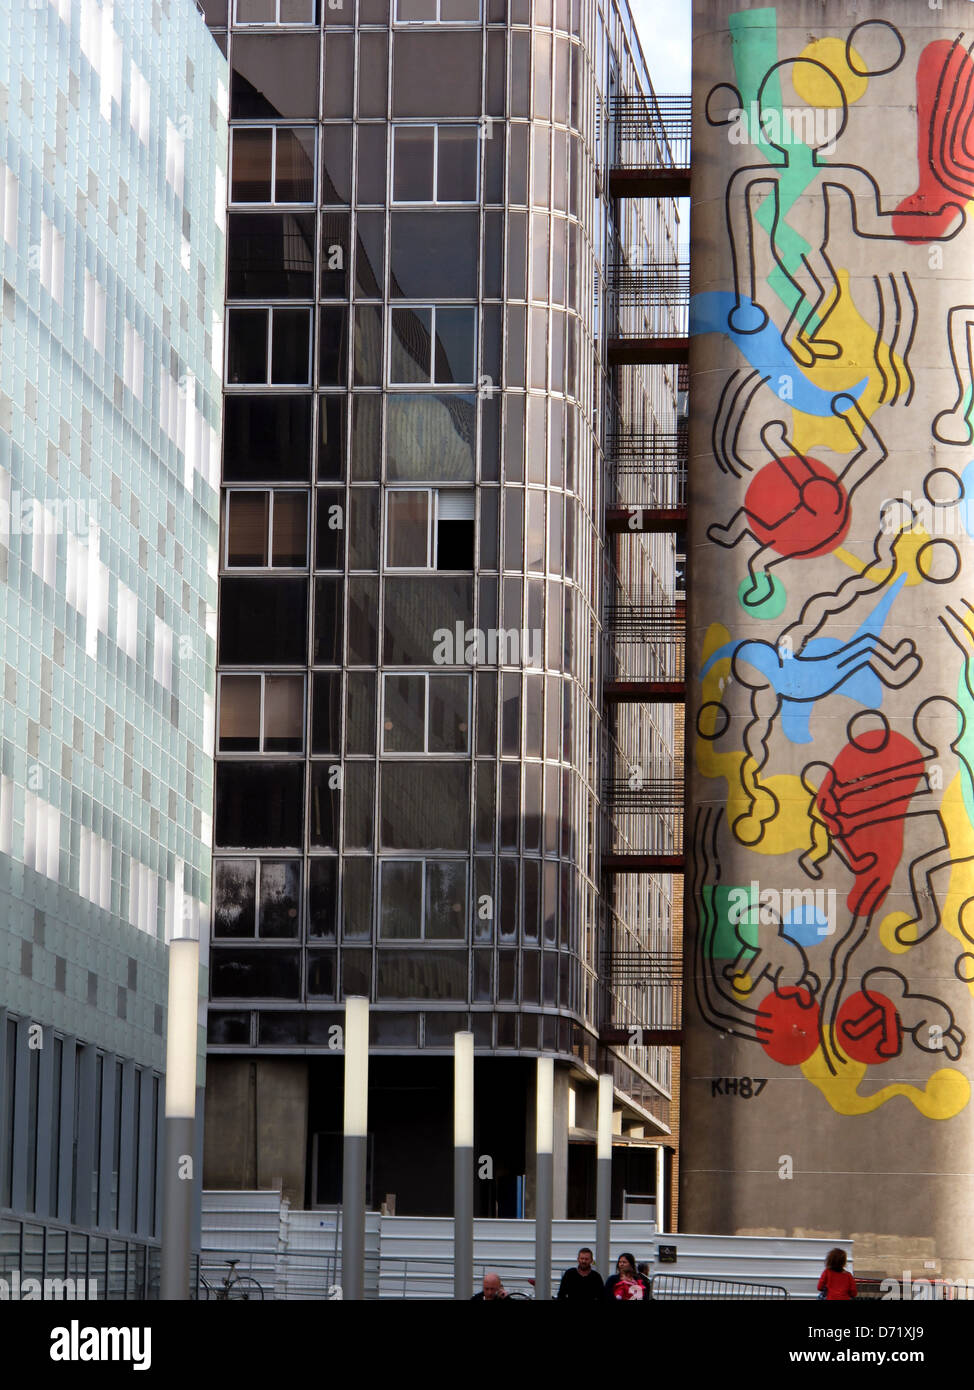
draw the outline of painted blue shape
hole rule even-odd
[[[730,339],[754,369],[774,380],[787,375],[792,385],[792,396],[784,403],[805,414],[826,418],[832,415],[832,402],[836,394],[848,394],[859,400],[868,383],[868,377],[863,378],[855,387],[838,392],[825,391],[810,380],[783,343],[780,331],[768,318],[763,327],[751,332],[733,331],[729,326],[729,317],[737,301],[731,292],[705,292],[692,297],[690,305],[690,334],[694,336],[720,332]],[[761,308],[745,298],[735,313],[736,322],[760,324],[766,317]]]
[[[964,528],[969,536],[974,538],[974,460],[965,467],[961,476],[963,488],[963,499],[958,504]]]
[[[784,656],[769,642],[748,640],[728,642],[715,651],[703,666],[700,679],[705,677],[715,662],[723,658],[739,657],[762,675],[781,697],[780,720],[783,733],[790,743],[801,744],[811,743],[810,718],[815,701],[829,694],[840,694],[867,708],[877,708],[883,703],[884,685],[873,672],[864,666],[843,678],[841,656],[864,637],[880,637],[895,600],[907,579],[902,574],[875,606],[851,639],[844,644],[832,638],[817,638],[807,643],[799,656]]]
[[[827,917],[816,907],[809,905],[804,905],[786,914],[781,927],[781,935],[802,947],[815,946],[831,933],[833,929]]]

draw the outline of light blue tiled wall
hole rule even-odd
[[[190,913],[208,919],[219,457],[221,344],[226,153],[226,65],[192,0],[23,0],[5,11],[13,26],[0,29],[0,173],[3,297],[0,337],[0,681],[2,724],[0,804],[0,1004],[155,1066],[162,1062],[167,936]],[[142,398],[133,391],[137,355],[142,357]]]

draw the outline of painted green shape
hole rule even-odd
[[[966,668],[967,662],[961,670],[958,683],[957,701],[961,708],[964,731],[957,743],[956,748],[960,763],[961,782],[964,806],[970,824],[974,828],[974,698],[968,685]]]
[[[749,577],[742,581],[738,590],[738,600],[741,607],[749,616],[762,620],[776,619],[781,615],[787,605],[787,593],[785,587],[776,576],[764,572],[757,577],[757,584],[761,595],[757,601],[745,602],[745,593],[751,589],[751,581]]]
[[[757,121],[751,119],[765,73],[778,62],[777,10],[769,7],[732,14],[729,21],[737,87],[741,95],[750,139],[772,166],[779,169],[779,222],[774,245],[788,270],[795,274],[802,268],[802,258],[811,249],[809,243],[787,223],[787,214],[819,173],[811,147],[797,141],[789,145],[790,163],[788,169],[780,166],[781,153],[767,142]],[[791,315],[804,297],[779,267],[768,276],[768,284]],[[784,116],[780,82],[776,74],[765,92],[765,110],[776,109],[783,124]],[[769,195],[757,212],[756,220],[770,236],[774,220],[774,200]],[[819,315],[813,315],[807,326],[812,336],[822,324]]]
[[[714,927],[712,937],[707,943],[708,954],[714,959],[735,960],[743,948],[758,950],[758,902],[757,885],[753,883],[747,886],[704,885],[702,889],[707,918]]]

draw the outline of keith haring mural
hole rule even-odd
[[[811,36],[800,26],[782,27],[776,8],[738,10],[697,103],[697,130],[707,132],[707,194],[694,193],[695,290],[691,305],[692,495],[689,895],[696,911],[692,986],[695,1026],[710,1027],[757,1076],[764,1062],[795,1070],[843,1117],[877,1112],[895,1100],[930,1120],[949,1121],[968,1107],[974,974],[974,148],[974,30],[943,35],[943,17],[898,25],[889,17],[845,21],[837,5],[835,26]]]

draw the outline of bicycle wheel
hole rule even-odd
[[[264,1295],[262,1287],[256,1279],[248,1276],[236,1276],[227,1287],[226,1296],[227,1300],[263,1300]]]

